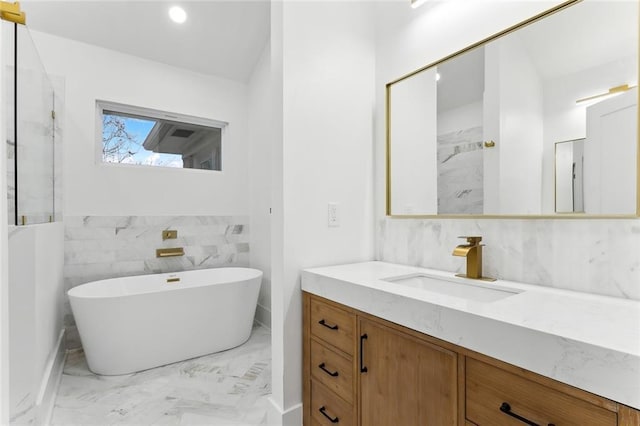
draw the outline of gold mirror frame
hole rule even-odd
[[[385,207],[386,217],[395,218],[418,219],[422,218],[437,219],[519,219],[632,219],[640,217],[640,108],[638,114],[637,126],[636,185],[636,214],[609,214],[605,215],[578,213],[527,215],[489,214],[477,215],[465,214],[419,215],[392,215],[391,210],[391,141],[390,120],[391,114],[390,93],[392,85],[409,78],[423,71],[436,66],[465,53],[515,31],[579,3],[584,0],[568,0],[561,4],[475,43],[468,46],[437,61],[420,68],[386,84],[385,91],[385,115],[386,161],[385,168],[386,176]],[[638,106],[640,106],[640,89],[638,95]],[[640,59],[640,47],[637,55]],[[640,82],[640,66],[638,76]]]

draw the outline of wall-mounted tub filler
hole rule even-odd
[[[165,248],[157,249],[156,252],[156,257],[161,258],[165,257],[182,256],[184,255],[184,250],[181,246],[176,248]]]
[[[477,279],[485,281],[496,281],[496,278],[482,277],[482,244],[479,244],[483,237],[479,236],[462,236],[458,238],[466,238],[467,244],[458,245],[454,250],[452,254],[455,256],[466,257],[466,274],[456,274],[456,276],[466,278]]]

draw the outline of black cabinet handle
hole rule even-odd
[[[337,324],[332,326],[327,324],[324,319],[321,319],[319,322],[319,324],[332,330],[338,330],[338,328],[339,328]]]
[[[321,363],[318,367],[329,375],[333,377],[337,377],[339,376],[339,372],[338,371],[332,372],[327,369],[326,370],[325,363]]]
[[[339,418],[337,417],[333,418],[326,413],[326,409],[323,405],[319,410],[321,414],[331,421],[333,423],[337,423],[339,422]]]
[[[512,412],[510,406],[507,402],[503,402],[500,407],[499,409],[504,413],[510,416],[515,418],[520,421],[530,426],[539,426],[538,424],[531,421],[517,414]],[[556,425],[550,423],[548,426],[554,426]]]
[[[368,371],[367,367],[365,366],[364,365],[364,342],[368,337],[366,333],[360,336],[360,372],[363,373]]]

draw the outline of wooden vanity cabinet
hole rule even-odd
[[[467,356],[466,361],[466,418],[478,425],[507,426],[517,424],[519,416],[523,425],[525,419],[535,424],[544,425],[617,426],[616,405],[596,399],[591,402],[592,396],[587,394],[584,399],[569,394],[560,389],[552,388],[528,379],[520,375]]]
[[[303,347],[304,375],[304,426],[444,426],[448,425],[485,426],[514,426],[532,424],[543,426],[640,426],[640,411],[497,360],[448,343],[308,293],[303,293],[304,325]]]
[[[356,317],[355,312],[328,301],[323,301],[305,293],[303,304],[304,314],[304,349],[304,400],[303,405],[304,425],[323,426],[337,425],[342,426],[357,426],[356,383]]]
[[[361,425],[391,426],[404,425],[457,425],[457,357],[455,353],[425,342],[369,319],[361,318],[359,322],[361,364],[359,394]]]
[[[304,425],[322,426],[337,425],[397,426],[426,425],[442,426],[458,425],[459,388],[458,379],[458,354],[419,338],[419,333],[413,332],[404,333],[398,326],[363,314],[349,308],[305,293],[304,300]]]

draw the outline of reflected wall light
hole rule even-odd
[[[634,85],[630,86],[627,83],[622,85],[610,88],[607,92],[579,99],[576,102],[576,104],[579,104],[590,101],[600,98],[608,97],[620,94],[629,90],[637,86]]]

